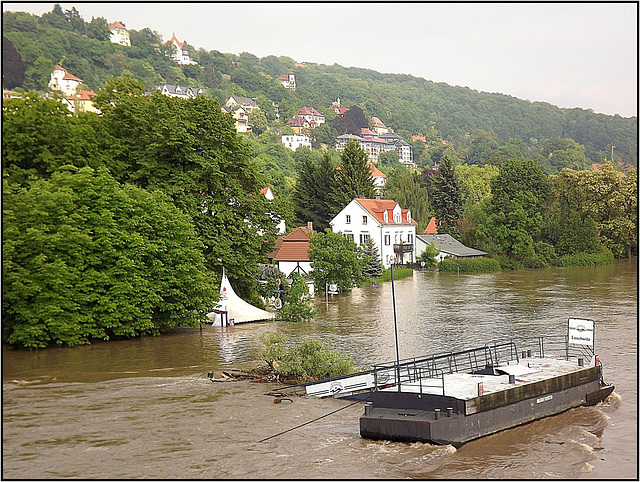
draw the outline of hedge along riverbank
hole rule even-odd
[[[490,258],[471,258],[467,259],[461,258],[463,259],[444,259],[439,264],[439,272],[457,272],[459,267],[460,272],[478,272],[497,271],[502,269],[499,262],[497,260]]]
[[[615,262],[615,258],[611,251],[607,250],[599,253],[577,253],[560,257],[554,264],[560,267],[581,266],[590,266],[614,264]]]
[[[393,272],[394,280],[398,280],[404,278],[413,276],[413,269],[409,268],[394,268]],[[391,281],[391,269],[387,269],[382,272],[381,276],[372,280],[372,282],[376,282],[376,283],[384,281]]]

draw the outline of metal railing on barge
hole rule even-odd
[[[564,358],[568,360],[572,358],[592,358],[594,354],[592,347],[570,345],[568,335],[538,337],[526,340],[518,340],[525,346],[534,346],[533,350],[529,349],[519,352],[516,341],[488,344],[481,347],[436,355],[410,358],[373,365],[372,369],[317,381],[304,383],[277,388],[272,391],[291,391],[297,395],[297,389],[332,382],[333,388],[340,387],[333,395],[349,393],[348,382],[358,378],[358,390],[377,390],[405,384],[411,384],[418,387],[419,393],[438,393],[445,394],[445,375],[456,373],[487,374],[496,374],[495,369],[502,365],[520,362],[521,358],[528,358],[534,356]],[[343,383],[345,391],[341,391]]]
[[[590,358],[594,356],[593,347],[581,345],[570,345],[568,335],[537,337],[537,353],[529,349],[519,352],[515,341],[486,345],[482,347],[418,358],[413,358],[373,365],[374,389],[379,389],[402,384],[417,384],[420,393],[438,391],[445,395],[445,374],[461,373],[482,374],[495,374],[495,368],[512,362],[519,363],[520,358],[536,356],[542,357],[549,356],[564,358],[568,360],[574,358]]]

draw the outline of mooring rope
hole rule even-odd
[[[261,440],[258,442],[263,442],[276,437],[294,430],[306,425],[310,424],[323,418],[327,417],[340,411],[350,407],[358,403],[362,402],[362,400],[357,400],[357,401],[328,413],[317,418],[306,422],[294,427],[281,432],[274,435],[272,435]]]

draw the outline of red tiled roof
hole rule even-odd
[[[118,21],[114,21],[116,22],[111,23],[108,28],[111,30],[116,29],[127,29]]]
[[[381,224],[396,224],[393,218],[392,210],[398,205],[395,201],[382,199],[373,199],[357,198],[356,201],[367,211]],[[408,209],[401,209],[401,218],[402,224],[407,224],[407,215],[409,211]],[[388,217],[388,222],[384,222],[384,213],[385,211],[389,212]],[[417,224],[412,218],[411,224]]]
[[[284,242],[274,258],[277,261],[309,261],[308,253],[309,245],[308,240],[307,242],[299,241],[294,242]]]
[[[65,70],[65,75],[63,78],[63,80],[73,80],[82,83],[83,81],[83,80],[74,75],[69,73]]]
[[[92,97],[94,97],[98,94],[94,93],[96,92],[84,90],[81,90],[76,93],[76,99],[82,100],[84,101],[88,101],[92,100]]]
[[[436,223],[435,217],[432,217],[429,222],[428,225],[423,232],[426,234],[436,234],[438,233]]]
[[[381,139],[376,138],[372,137],[364,137],[363,139],[364,141],[377,143],[384,144],[388,144],[387,142]]]
[[[173,34],[172,37],[167,43],[171,43],[175,41],[181,50],[184,49],[184,42],[180,42],[175,36],[175,34]]]
[[[269,255],[269,257],[277,261],[309,261],[308,255],[309,241],[309,230],[307,226],[303,226],[297,228],[287,235],[279,238],[276,241],[274,252]]]
[[[376,133],[367,128],[361,128],[359,134],[362,135],[376,135]]]
[[[307,226],[302,226],[295,229],[290,233],[282,238],[285,242],[298,241],[309,241],[309,230]]]
[[[286,125],[288,125],[292,127],[304,127],[304,125],[307,121],[304,118],[300,117],[294,117],[294,118],[286,122]]]
[[[388,177],[383,173],[376,167],[373,165],[371,165],[370,168],[372,177],[386,177],[384,178]]]

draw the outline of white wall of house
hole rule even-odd
[[[117,44],[124,46],[131,46],[130,37],[128,31],[116,27],[110,30],[110,42]]]
[[[288,134],[286,135],[282,135],[282,142],[284,146],[294,151],[299,147],[308,147],[311,151],[312,147],[311,142],[309,136],[292,134]]]
[[[333,232],[339,233],[353,240],[356,244],[361,245],[365,242],[367,238],[371,238],[376,246],[380,255],[383,266],[387,269],[392,263],[415,262],[415,250],[416,228],[415,224],[401,224],[402,218],[402,211],[400,206],[396,203],[392,212],[386,214],[385,222],[380,222],[355,199],[354,199],[329,222]],[[411,252],[405,253],[397,257],[394,251],[394,244],[412,244]]]
[[[308,275],[312,272],[311,261],[277,261],[276,264],[277,268],[288,277],[295,269],[298,273],[297,268],[300,267]]]

